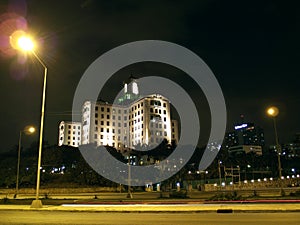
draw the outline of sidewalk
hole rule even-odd
[[[167,212],[171,213],[182,212],[210,212],[227,213],[250,212],[300,212],[300,203],[273,204],[237,204],[232,204],[165,204],[161,205],[155,204],[127,204],[123,205],[117,204],[75,204],[65,204],[58,206],[44,205],[43,208],[38,209],[34,209],[30,208],[30,205],[0,205],[0,210],[27,210],[50,211],[68,211],[81,212],[79,211],[88,212],[142,212],[146,213],[153,212]]]

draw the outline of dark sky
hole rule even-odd
[[[240,114],[245,114],[245,121],[253,122],[265,129],[267,143],[272,144],[274,138],[271,120],[265,114],[266,107],[273,104],[279,106],[278,129],[281,142],[293,141],[293,135],[300,130],[300,93],[299,89],[300,29],[300,6],[296,1],[256,0],[249,1],[233,0],[206,0],[184,1],[175,0],[157,1],[126,0],[122,1],[80,0],[59,1],[45,0],[16,0],[12,1],[0,1],[0,45],[1,53],[0,64],[1,94],[2,98],[0,122],[2,126],[0,152],[6,151],[17,145],[19,131],[28,124],[39,125],[42,84],[42,68],[30,55],[24,64],[17,63],[20,54],[13,51],[3,52],[3,38],[15,28],[13,22],[7,26],[7,18],[14,13],[24,17],[27,22],[27,30],[38,40],[39,46],[37,51],[49,68],[45,121],[45,138],[51,144],[57,144],[58,124],[60,120],[71,120],[71,109],[74,91],[83,73],[94,60],[107,51],[120,45],[133,41],[154,39],[173,42],[192,50],[205,61],[214,73],[223,91],[228,111],[228,129],[232,130],[233,124],[240,121]],[[132,66],[122,71],[123,78],[132,74],[139,77],[153,72],[172,77],[187,89],[195,99],[201,92],[179,72],[172,69],[150,64]],[[108,89],[116,90],[121,87],[122,81],[120,77],[110,82]],[[24,144],[37,140],[38,135],[24,138]]]

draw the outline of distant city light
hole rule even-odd
[[[240,124],[242,125],[238,125],[234,127],[235,129],[236,130],[244,128],[248,126],[248,124]]]

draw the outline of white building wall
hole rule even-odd
[[[171,140],[175,142],[175,144],[178,144],[179,138],[179,132],[178,121],[176,120],[171,120],[171,131],[172,137],[171,135]]]
[[[138,100],[132,103],[127,107],[119,105],[114,105],[103,102],[91,103],[90,101],[86,101],[83,106],[82,113],[82,144],[96,143],[98,145],[107,145],[115,147],[118,151],[123,151],[129,148],[134,148],[139,145],[150,147],[156,147],[163,139],[167,139],[169,143],[171,143],[172,137],[172,126],[170,112],[170,105],[169,100],[160,95],[151,95]]]
[[[79,147],[77,146],[81,145],[81,123],[79,122],[71,122],[61,121],[59,125],[59,135],[58,146],[67,145],[74,147]]]

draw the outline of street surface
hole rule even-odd
[[[205,213],[115,213],[93,212],[74,212],[52,211],[17,211],[9,210],[7,211],[0,211],[0,225],[16,225],[29,224],[33,225],[37,224],[54,225],[61,225],[70,224],[74,225],[81,224],[89,225],[93,224],[118,225],[147,225],[151,224],[158,225],[185,225],[183,224],[192,225],[197,225],[201,224],[206,225],[248,225],[253,224],[258,225],[262,224],[263,225],[300,225],[300,213],[235,213],[231,214]]]

